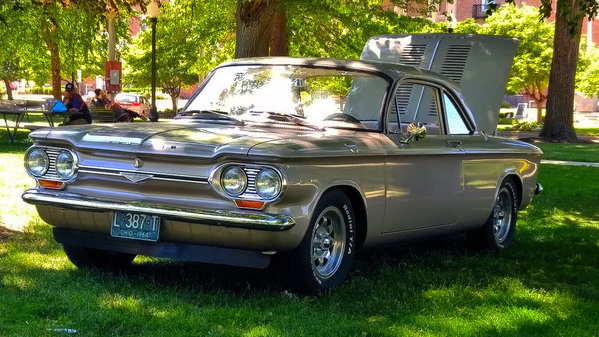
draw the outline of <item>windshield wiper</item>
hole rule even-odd
[[[324,129],[318,126],[311,123],[307,122],[303,116],[292,114],[281,113],[269,111],[250,111],[249,114],[252,115],[266,115],[268,120],[283,122],[289,122],[316,130],[323,131]]]
[[[194,119],[209,121],[223,121],[232,122],[236,125],[243,125],[244,122],[236,118],[230,116],[225,112],[217,110],[188,110],[182,111],[174,118],[176,119]]]

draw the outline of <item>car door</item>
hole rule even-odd
[[[386,209],[383,226],[383,233],[391,233],[451,226],[457,222],[464,207],[462,201],[464,188],[463,183],[462,161],[464,156],[461,146],[462,142],[461,137],[448,134],[445,118],[442,113],[443,101],[442,88],[436,84],[420,80],[403,81],[395,91],[389,110],[387,121],[387,156],[385,168],[386,194]],[[408,135],[406,128],[412,123],[421,123],[428,133],[421,139]]]

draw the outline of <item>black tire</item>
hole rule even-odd
[[[337,190],[324,194],[315,209],[307,231],[300,245],[292,252],[294,283],[299,291],[310,295],[325,292],[337,286],[346,279],[352,262],[355,249],[355,218],[350,199],[342,191]]]
[[[89,269],[93,268],[108,271],[117,271],[122,270],[130,266],[136,255],[123,253],[113,252],[83,247],[65,244],[63,244],[63,249],[71,262],[80,269]]]
[[[481,228],[469,233],[468,238],[472,246],[478,249],[489,250],[499,252],[508,248],[513,243],[517,218],[518,206],[518,193],[512,178],[508,178],[503,181],[501,185],[490,215],[486,222]]]

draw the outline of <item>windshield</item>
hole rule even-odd
[[[278,122],[283,121],[285,116],[294,116],[293,120],[284,120],[290,122],[301,120],[322,127],[338,127],[380,130],[380,115],[388,84],[385,79],[370,73],[335,69],[294,66],[273,66],[240,65],[217,68],[205,85],[189,104],[180,116],[196,116],[200,113],[221,114],[244,121],[261,121]]]

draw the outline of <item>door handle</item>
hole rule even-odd
[[[448,140],[447,139],[446,144],[455,148],[461,148],[459,147],[463,144],[462,141],[458,140]]]

